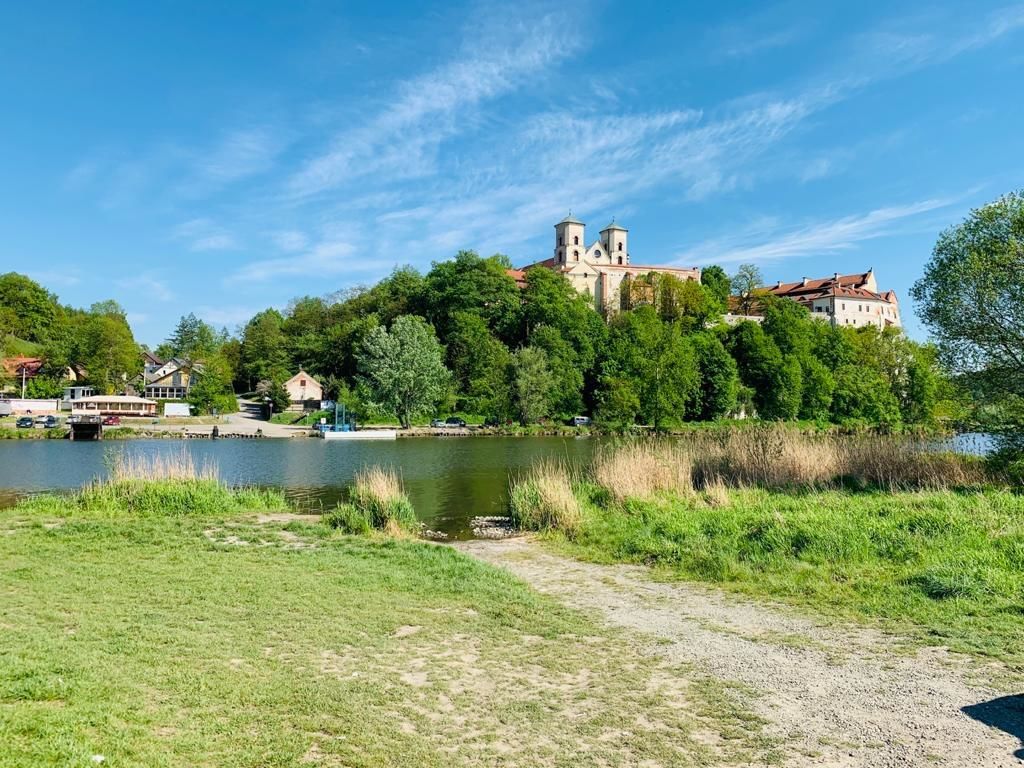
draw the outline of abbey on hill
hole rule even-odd
[[[553,256],[508,273],[520,284],[524,282],[526,269],[543,266],[564,275],[577,290],[593,298],[595,309],[605,314],[621,309],[621,288],[624,280],[654,273],[667,274],[682,280],[701,281],[701,268],[633,264],[628,245],[628,230],[613,220],[599,232],[599,237],[588,245],[586,241],[585,224],[570,214],[555,225]],[[892,290],[879,292],[873,268],[864,273],[815,279],[804,278],[800,281],[761,287],[759,292],[791,299],[807,307],[814,317],[829,321],[834,325],[875,325],[882,327],[901,325],[897,297]],[[755,308],[747,314],[727,314],[726,321],[737,322],[742,319],[761,320]]]

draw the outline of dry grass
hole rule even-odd
[[[686,495],[693,491],[693,471],[691,458],[688,452],[670,444],[646,442],[633,442],[600,453],[593,467],[594,477],[598,484],[605,488],[619,501],[629,498],[648,499],[662,493]]]
[[[191,480],[217,481],[218,471],[216,464],[208,460],[197,467],[190,453],[183,448],[179,452],[169,455],[156,454],[152,455],[119,451],[110,455],[107,460],[109,472],[108,483],[118,483],[130,481]]]
[[[370,527],[392,535],[400,535],[416,526],[415,512],[405,491],[399,473],[392,467],[371,466],[363,468],[355,474],[353,485],[350,491],[350,499],[353,506],[364,515]]]
[[[572,537],[582,526],[582,509],[573,489],[573,478],[565,464],[548,459],[534,464],[521,479],[513,482],[510,493],[510,504],[512,514],[522,528],[536,530],[557,529]]]
[[[619,502],[627,498],[648,499],[662,492],[684,497],[699,488],[711,504],[722,500],[726,487],[825,490],[852,485],[889,491],[934,490],[980,487],[991,482],[980,460],[939,450],[923,441],[884,436],[863,437],[809,436],[779,425],[765,425],[760,427],[691,435],[677,442],[635,442],[623,444],[598,456],[593,468],[593,480]]]

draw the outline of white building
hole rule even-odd
[[[586,245],[585,224],[570,215],[556,224],[553,257],[527,266],[543,266],[562,273],[578,291],[592,296],[597,311],[617,311],[620,307],[622,282],[628,277],[639,277],[653,272],[671,275],[681,280],[700,281],[700,269],[642,265],[632,264],[628,244],[628,230],[613,219],[590,245]],[[524,270],[511,270],[510,275],[521,283]]]

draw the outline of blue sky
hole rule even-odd
[[[907,294],[941,229],[960,220],[970,208],[1021,185],[1024,169],[1024,4],[951,3],[705,3],[530,1],[514,3],[344,3],[196,2],[5,4],[0,10],[0,271],[25,271],[76,306],[111,297],[125,305],[140,341],[157,344],[186,310],[232,329],[261,308],[376,280],[401,263],[425,268],[463,248],[508,254],[518,265],[551,255],[554,223],[570,210],[588,224],[588,241],[613,216],[629,227],[633,261],[681,265],[756,262],[770,281],[876,268],[882,287],[898,291],[911,334],[923,337]]]

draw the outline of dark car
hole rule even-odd
[[[46,417],[45,421],[43,423],[44,428],[48,429],[57,428],[60,424],[59,419],[56,417],[51,415]]]
[[[120,425],[121,421],[119,416],[113,415],[109,415],[104,417],[102,421],[102,426],[116,426]]]
[[[466,427],[466,422],[464,419],[457,417],[450,417],[445,421],[445,425],[447,426]]]
[[[18,418],[16,422],[16,428],[31,428],[35,425],[32,417],[27,416],[23,416]]]

